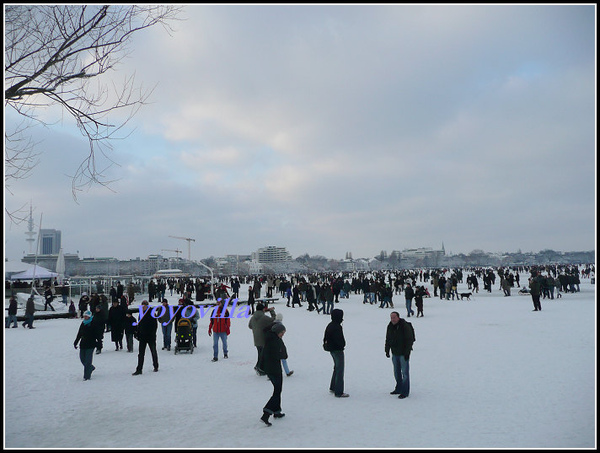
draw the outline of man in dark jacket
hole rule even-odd
[[[120,305],[118,300],[114,299],[112,303],[112,307],[109,309],[108,318],[108,322],[111,327],[111,341],[115,343],[116,351],[123,348],[123,338],[125,322],[125,310],[122,305]]]
[[[26,321],[22,324],[24,328],[27,327],[30,329],[36,329],[33,326],[35,308],[34,301],[34,296],[35,295],[31,294],[26,303],[25,314]]]
[[[541,311],[541,304],[540,300],[541,290],[541,278],[535,271],[530,279],[530,294],[531,294],[534,307],[534,311]]]
[[[334,362],[334,367],[329,389],[337,397],[348,397],[349,395],[344,392],[344,349],[346,344],[341,323],[343,320],[343,310],[339,309],[335,309],[331,311],[331,321],[326,328],[323,341],[323,345],[325,350],[330,352]]]
[[[408,397],[410,389],[409,370],[409,361],[413,340],[412,335],[408,334],[408,329],[413,330],[410,326],[404,319],[400,318],[399,313],[395,311],[390,314],[390,322],[387,327],[386,335],[385,348],[386,357],[390,358],[390,349],[392,353],[392,361],[394,369],[394,376],[396,381],[396,385],[394,389],[390,394],[398,394],[400,399]]]
[[[96,304],[93,312],[92,327],[97,331],[97,335],[96,354],[100,354],[103,348],[103,344],[104,330],[106,324],[107,314],[103,310],[101,304]]]
[[[126,310],[124,325],[124,330],[127,346],[127,352],[133,352],[134,338],[137,334],[137,324],[136,320],[130,312]]]
[[[54,307],[52,306],[52,302],[54,298],[51,287],[49,285],[45,290],[44,294],[45,302],[45,306],[44,311],[46,311],[48,306],[52,309],[50,310],[55,311]]]
[[[90,298],[85,291],[83,293],[79,301],[78,306],[80,313],[80,317],[83,318],[83,316],[84,312],[88,310],[88,305],[90,301]]]
[[[282,338],[285,333],[285,326],[280,322],[275,322],[265,333],[265,344],[261,360],[261,368],[267,375],[273,386],[273,394],[263,409],[263,415],[261,419],[267,426],[271,426],[269,419],[271,414],[276,418],[282,418],[285,414],[281,412],[282,374],[281,360],[287,359],[287,351]]]
[[[138,362],[136,370],[132,375],[142,375],[146,345],[148,345],[151,351],[154,369],[153,371],[157,372],[159,367],[157,350],[156,347],[156,339],[158,323],[157,319],[147,312],[150,308],[147,301],[143,300],[142,305],[143,314],[139,318],[137,326],[138,337],[139,343]]]
[[[249,320],[248,327],[252,330],[254,343],[257,350],[257,354],[258,356],[256,364],[254,368],[258,375],[265,375],[264,371],[260,369],[261,356],[265,343],[265,339],[264,328],[271,324],[275,320],[276,316],[274,308],[265,306],[261,303],[258,303],[255,312]],[[270,317],[267,317],[266,313],[270,313]]]
[[[11,323],[13,324],[12,328],[18,328],[17,317],[17,311],[18,307],[17,304],[17,300],[15,296],[10,296],[9,306],[8,311],[8,317],[6,318],[5,325],[6,328],[9,328]]]

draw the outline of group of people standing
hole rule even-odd
[[[111,342],[115,342],[115,347],[117,351],[123,348],[123,338],[126,338],[128,352],[133,352],[133,337],[136,330],[132,324],[136,321],[129,312],[129,303],[125,295],[118,298],[112,298],[112,302],[110,308],[108,306],[108,298],[103,294],[92,293],[91,297],[85,292],[83,292],[78,304],[82,319],[88,311],[94,320],[95,330],[97,332],[96,353],[100,354],[103,348],[104,334],[110,332],[111,336]]]
[[[139,317],[137,323],[122,300],[114,299],[107,320],[103,315],[102,301],[98,298],[94,305],[95,313],[90,310],[85,311],[74,344],[75,349],[80,348],[80,360],[84,368],[84,380],[89,380],[95,368],[93,364],[93,352],[101,353],[104,329],[107,323],[117,350],[122,349],[123,331],[128,330],[128,351],[133,352],[133,335],[139,340],[138,363],[133,375],[142,375],[146,346],[151,351],[153,371],[158,372],[159,366],[156,338],[159,321],[163,330],[163,349],[170,350],[170,324],[177,324],[177,319],[168,319],[168,301],[163,299],[165,320],[148,315]],[[273,387],[273,393],[263,408],[261,419],[267,426],[271,426],[270,417],[279,418],[284,417],[281,406],[281,397],[283,386],[283,371],[289,378],[293,373],[287,365],[288,354],[283,338],[286,331],[281,314],[276,314],[273,308],[259,302],[247,325],[252,330],[254,343],[257,350],[257,361],[254,368],[258,375],[267,376]],[[396,385],[390,393],[406,399],[410,392],[409,369],[409,359],[414,339],[414,330],[411,338],[406,334],[408,322],[400,318],[399,312],[393,311],[390,316],[390,322],[387,327],[384,351],[387,357],[391,357]],[[328,312],[324,306],[322,311],[332,317],[325,330],[323,340],[323,348],[330,353],[333,361],[333,370],[328,390],[337,398],[346,398],[350,395],[344,391],[345,358],[344,351],[346,344],[343,331],[343,309],[333,309],[333,297],[321,296],[331,302]],[[213,337],[213,362],[218,361],[219,341],[222,345],[224,359],[228,357],[227,337],[230,333],[230,320],[228,311],[223,308],[223,301],[219,300],[209,324],[208,334]],[[331,285],[319,285],[321,295],[328,295]],[[404,291],[411,300],[414,295],[410,283]],[[142,301],[142,310],[149,310],[148,301]],[[414,314],[407,301],[407,317]],[[180,303],[186,304],[183,298]]]
[[[275,313],[274,308],[258,304],[257,309],[249,321],[248,326],[253,332],[254,341],[257,351],[257,361],[254,368],[257,374],[262,376],[266,375],[273,386],[273,393],[263,408],[263,413],[259,420],[271,427],[270,417],[279,418],[284,417],[281,406],[281,397],[283,386],[283,373],[282,368],[286,370],[287,377],[291,375],[287,367],[287,349],[282,339],[287,330],[281,321],[281,317]],[[392,359],[395,380],[396,384],[390,394],[397,395],[401,399],[408,397],[410,392],[409,360],[415,338],[412,325],[400,317],[399,313],[395,311],[390,314],[390,322],[387,327],[384,348],[386,356]],[[342,324],[344,312],[340,309],[333,309],[330,314],[331,320],[324,331],[323,344],[324,350],[330,353],[333,361],[333,370],[329,385],[329,390],[336,398],[346,398],[350,396],[344,390],[345,356],[344,352],[346,345]]]
[[[281,314],[276,314],[274,308],[258,302],[248,322],[257,352],[257,359],[254,368],[258,375],[267,377],[273,388],[272,394],[263,407],[260,421],[271,427],[271,417],[277,419],[285,416],[281,407],[284,373],[288,376],[293,375],[287,364],[288,353],[284,340],[286,329],[282,322]],[[333,370],[329,384],[329,390],[336,398],[349,398],[344,387],[345,359],[344,353],[346,345],[343,329],[343,310],[334,308],[333,285],[329,282],[307,283],[303,294],[298,283],[293,287],[291,307],[302,306],[300,300],[306,300],[309,305],[308,310],[321,312],[318,302],[323,302],[322,312],[332,317],[325,330],[323,338],[323,349],[331,354],[333,364]],[[401,317],[398,311],[392,311],[386,328],[384,350],[386,357],[391,358],[395,385],[390,393],[402,400],[410,395],[409,363],[415,337],[411,323]],[[84,368],[84,379],[89,380],[93,371],[92,358],[93,348],[98,346],[98,331],[93,329],[94,315],[88,310],[84,315],[74,346],[81,345],[80,358]],[[156,334],[158,322],[164,323],[151,316],[140,317],[137,328],[140,351],[138,357],[138,365],[133,375],[141,375],[146,345],[151,349],[154,371],[158,371],[158,355],[156,349]],[[224,308],[222,299],[216,307],[216,316],[211,316],[208,333],[213,339],[213,362],[218,362],[220,341],[224,358],[228,357],[227,337],[231,334],[229,312]],[[406,281],[403,288],[407,318],[416,315],[411,306],[414,299],[418,316],[423,316],[423,297],[429,296],[425,287]],[[529,283],[535,311],[541,311],[540,296],[543,292],[544,277],[534,270]],[[435,281],[434,290],[439,288],[441,297],[446,297],[447,282],[452,288],[455,284],[452,278],[434,275]],[[381,309],[386,303],[394,309],[391,297],[382,297],[388,294],[381,291]],[[170,335],[163,327],[164,349],[170,349]],[[469,278],[470,288],[478,288],[477,279]],[[118,325],[117,319],[108,317],[111,328]],[[363,303],[371,303],[370,286]],[[122,347],[118,340],[112,339],[116,342],[117,350]],[[508,273],[503,280],[511,281]],[[147,308],[148,302],[144,300],[143,305]],[[115,301],[112,306],[118,306],[119,302]],[[255,294],[252,287],[250,293]],[[165,298],[163,303],[168,304]]]

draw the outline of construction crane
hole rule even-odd
[[[182,253],[182,251],[177,249],[161,249],[161,251],[166,251],[175,252],[178,259],[179,256],[179,253]]]
[[[188,261],[191,261],[191,242],[194,241],[195,243],[195,239],[191,238],[182,237],[176,236],[169,236],[169,237],[177,239],[186,240],[188,243]]]

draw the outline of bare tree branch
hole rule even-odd
[[[94,184],[107,186],[112,182],[106,179],[105,170],[116,163],[108,156],[111,140],[122,138],[117,135],[146,102],[153,91],[135,87],[135,75],[125,77],[122,87],[107,84],[101,76],[114,69],[130,52],[128,45],[133,34],[150,27],[161,24],[170,34],[170,22],[180,19],[181,7],[158,5],[7,5],[5,9],[5,105],[26,119],[46,125],[36,112],[52,105],[58,105],[74,120],[83,136],[89,141],[89,151],[72,178],[72,194],[75,202],[79,191]],[[26,136],[27,127],[20,125],[12,131],[5,131],[5,183],[27,177],[38,162],[33,143]],[[96,161],[100,155],[111,161],[107,168],[99,168]],[[121,118],[118,123],[112,123],[108,116]],[[99,81],[95,86],[89,84],[93,80]]]

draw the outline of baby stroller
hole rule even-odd
[[[189,351],[192,355],[194,350],[193,339],[193,331],[191,321],[187,318],[181,318],[177,324],[176,341],[174,352],[176,354],[180,351]]]

